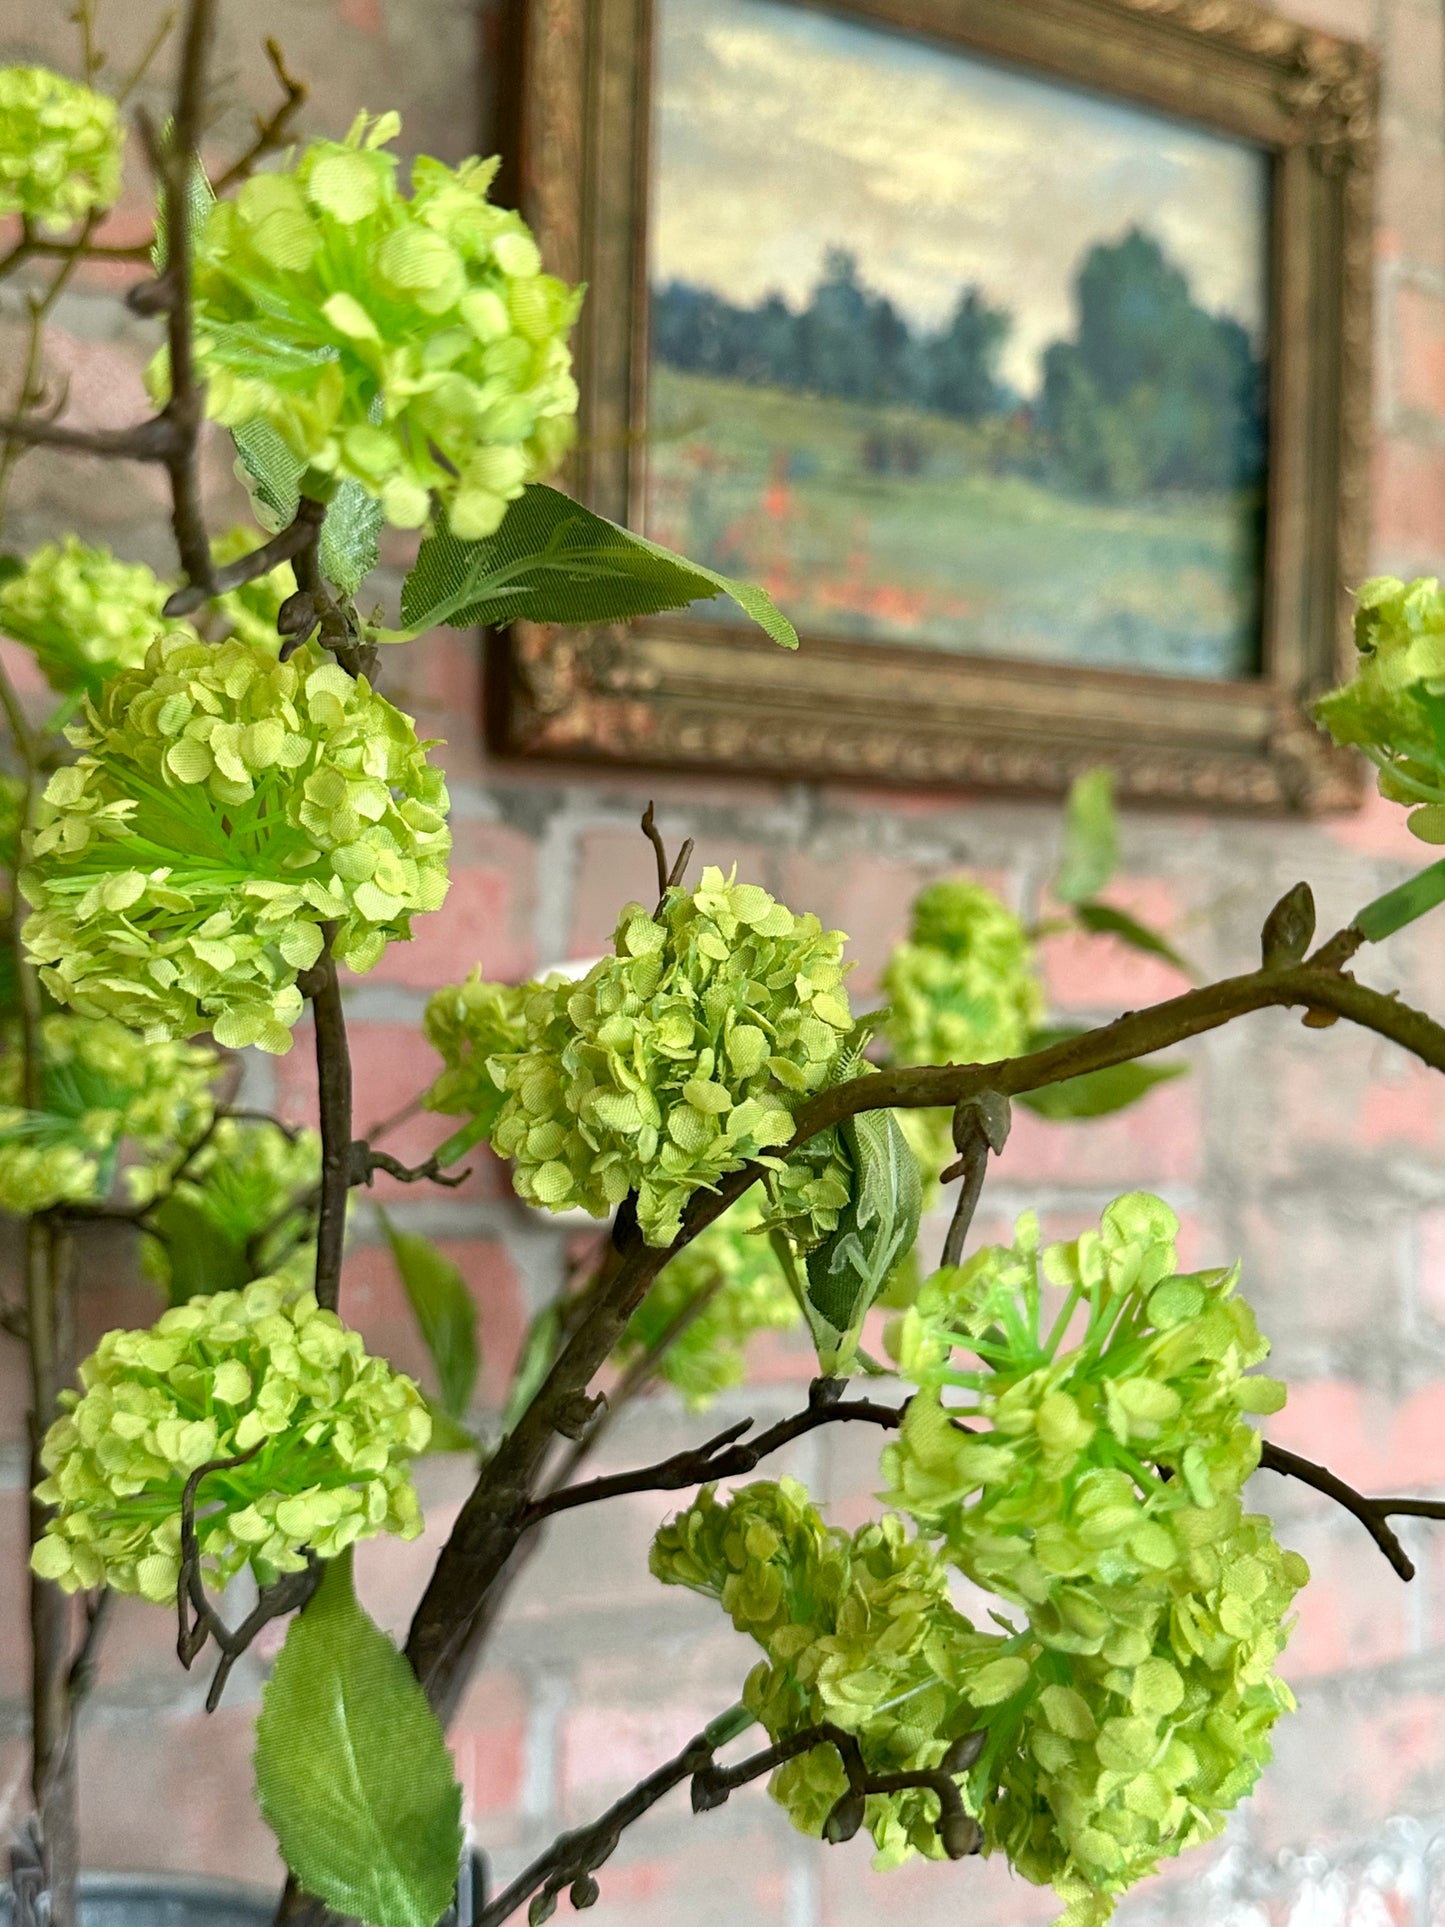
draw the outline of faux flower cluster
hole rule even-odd
[[[398,157],[383,150],[401,129],[397,115],[358,118],[344,142],[313,141],[288,167],[254,176],[232,200],[215,203],[197,240],[194,279],[197,360],[207,380],[207,410],[229,427],[266,419],[312,474],[305,487],[315,495],[342,477],[357,480],[396,526],[421,527],[435,497],[445,503],[451,532],[465,540],[490,535],[525,484],[549,470],[571,439],[577,399],[566,340],[582,295],[542,272],[537,246],[519,215],[492,206],[486,196],[498,163],[472,159],[455,169],[423,156],[411,163],[409,195],[397,184]],[[162,390],[167,381],[163,360],[153,378]]]
[[[149,1218],[155,1232],[144,1240],[142,1255],[144,1266],[175,1304],[189,1297],[199,1277],[207,1292],[242,1288],[257,1277],[279,1275],[302,1286],[313,1277],[315,1257],[308,1197],[319,1189],[321,1166],[320,1134],[306,1128],[289,1136],[271,1122],[221,1118],[201,1149],[169,1163],[136,1167],[129,1174],[134,1202],[140,1206],[158,1199]]]
[[[1436,578],[1422,578],[1406,584],[1396,578],[1378,577],[1365,582],[1356,593],[1355,638],[1359,658],[1354,679],[1318,700],[1314,714],[1337,743],[1359,747],[1377,767],[1380,794],[1412,808],[1407,826],[1425,842],[1445,843],[1445,594]]]
[[[217,1059],[209,1049],[177,1043],[147,1044],[119,1023],[58,1012],[41,1019],[41,1109],[32,1112],[24,1106],[23,1061],[18,1036],[12,1033],[0,1058],[0,1210],[24,1216],[63,1203],[99,1201],[109,1193],[122,1140],[154,1153],[166,1152],[178,1141],[199,1135],[208,1120]]]
[[[200,1297],[166,1311],[150,1330],[109,1332],[79,1370],[83,1392],[61,1394],[66,1410],[46,1434],[41,1457],[48,1476],[36,1489],[41,1502],[56,1508],[32,1554],[33,1570],[71,1591],[104,1585],[158,1602],[174,1600],[179,1576],[182,1496],[189,1477],[212,1460],[251,1454],[244,1463],[208,1474],[198,1488],[195,1515],[202,1564],[212,1582],[221,1586],[249,1563],[262,1581],[304,1567],[307,1547],[324,1560],[381,1530],[415,1538],[424,1524],[405,1461],[427,1446],[432,1421],[414,1383],[365,1351],[360,1337],[306,1293],[291,1292],[277,1279],[261,1279],[239,1292]]]
[[[424,1036],[444,1060],[445,1068],[429,1089],[423,1102],[431,1111],[474,1118],[483,1135],[490,1135],[505,1100],[505,1093],[488,1068],[491,1059],[521,1050],[526,1042],[525,1005],[539,987],[531,982],[515,986],[483,981],[477,968],[463,983],[442,988],[429,999],[424,1015]]]
[[[825,931],[812,915],[796,916],[764,890],[707,867],[695,892],[672,891],[656,918],[636,902],[623,908],[613,956],[600,961],[579,984],[560,981],[532,988],[523,1005],[525,1042],[490,1059],[492,1077],[507,1095],[490,1138],[498,1154],[515,1160],[514,1180],[521,1195],[554,1211],[580,1207],[600,1217],[635,1190],[642,1233],[649,1244],[666,1245],[676,1237],[687,1198],[750,1159],[764,1159],[793,1135],[792,1105],[825,1085],[853,1025],[843,981],[843,933]]]
[[[681,1584],[718,1600],[735,1625],[762,1645],[766,1658],[747,1676],[743,1701],[775,1741],[827,1720],[857,1737],[866,1767],[877,1774],[939,1767],[951,1744],[979,1727],[978,1704],[1028,1665],[1009,1657],[1012,1643],[1003,1634],[979,1634],[949,1600],[947,1567],[921,1540],[909,1540],[896,1515],[866,1525],[852,1535],[827,1526],[799,1484],[786,1480],[751,1484],[722,1502],[709,1486],[688,1509],[658,1531],[651,1554],[651,1570],[666,1584]],[[937,1796],[923,1789],[868,1796],[864,1814],[883,1866],[896,1865],[916,1851],[940,1858]],[[801,1830],[817,1836],[849,1784],[835,1748],[821,1744],[775,1771],[769,1788]]]
[[[890,1062],[902,1066],[989,1062],[1020,1054],[1044,1015],[1044,1002],[1029,938],[1019,919],[986,887],[963,878],[929,885],[914,903],[910,940],[894,949],[880,983],[888,1002],[881,1029]],[[928,1180],[936,1186],[937,1174],[954,1160],[949,1110],[901,1111],[898,1120]]]
[[[162,617],[162,607],[172,588],[146,566],[119,561],[107,547],[88,545],[73,535],[37,549],[17,572],[0,580],[0,634],[29,647],[54,690],[66,695],[79,691],[98,697],[104,681],[122,669],[140,669],[154,640],[161,634],[196,639],[191,623]],[[289,588],[285,572],[281,569],[214,600],[205,611],[208,631],[235,636],[274,655],[280,649],[275,617]],[[236,529],[213,544],[216,561],[224,563],[258,544],[254,533]]]
[[[883,1454],[891,1500],[919,1531],[911,1541],[897,1512],[852,1537],[827,1528],[797,1486],[750,1485],[724,1505],[709,1491],[657,1535],[652,1566],[658,1577],[712,1594],[768,1654],[745,1687],[746,1704],[778,1739],[826,1718],[854,1733],[875,1773],[960,1760],[956,1777],[989,1851],[1001,1851],[1026,1878],[1056,1887],[1071,1927],[1098,1927],[1121,1893],[1165,1858],[1214,1835],[1270,1757],[1269,1729],[1294,1700],[1274,1671],[1293,1595],[1309,1576],[1303,1559],[1278,1547],[1266,1519],[1244,1514],[1239,1490],[1258,1461],[1258,1437],[1242,1415],[1280,1408],[1284,1388],[1251,1372],[1267,1350],[1229,1272],[1177,1273],[1174,1216],[1159,1199],[1137,1194],[1114,1201],[1097,1232],[1041,1253],[1033,1220],[1022,1220],[1012,1249],[991,1248],[929,1280],[892,1335],[902,1373],[917,1384],[899,1440]],[[866,1816],[885,1866],[917,1852],[938,1853],[936,1795],[918,1790],[869,1798]],[[818,1746],[777,1773],[772,1789],[807,1831],[820,1832],[847,1782],[834,1750]],[[956,1566],[1015,1612],[999,1634],[981,1634],[948,1602],[947,1567]],[[1044,1285],[1061,1293],[1054,1318],[1042,1320]]]
[[[1154,1869],[1159,1858],[1212,1836],[1269,1758],[1268,1728],[1294,1701],[1272,1668],[1285,1639],[1288,1602],[1308,1576],[1304,1561],[1277,1546],[1265,1519],[1243,1515],[1240,1491],[1259,1460],[1259,1437],[1244,1415],[1280,1410],[1286,1395],[1280,1382],[1251,1372],[1269,1351],[1229,1269],[1178,1274],[1174,1246],[1178,1219],[1159,1198],[1131,1193],[1106,1208],[1099,1232],[1041,1251],[1033,1217],[1021,1219],[1013,1248],[991,1247],[928,1281],[893,1333],[900,1370],[917,1384],[899,1440],[883,1454],[892,1499],[959,1569],[1024,1612],[1037,1655],[1024,1696],[1000,1709],[976,1773],[997,1792],[985,1826],[1019,1870],[1077,1902],[1076,1919],[1104,1918],[1111,1897]],[[1045,1283],[1063,1294],[1047,1327],[1042,1316]]]
[[[704,1410],[720,1393],[742,1382],[746,1373],[745,1351],[750,1340],[761,1331],[793,1329],[801,1313],[763,1224],[763,1205],[755,1190],[748,1192],[669,1261],[628,1324],[616,1358],[622,1365],[651,1350],[685,1313],[689,1320],[660,1356],[657,1374],[676,1387],[691,1410]]]
[[[237,640],[217,645],[162,635],[141,668],[114,676],[69,733],[82,755],[52,776],[41,804],[22,889],[34,908],[23,934],[51,994],[83,1014],[113,1016],[150,1038],[188,1036],[209,1028],[221,1045],[286,1052],[303,1001],[296,979],[323,951],[323,923],[334,923],[333,955],[354,971],[370,970],[391,940],[408,938],[412,915],[440,907],[447,889],[446,789],[407,717],[313,646],[281,662]]]
[[[115,101],[46,68],[35,66],[0,67],[0,215],[18,215],[52,235],[62,234],[93,211],[111,206],[119,194],[124,133]]]

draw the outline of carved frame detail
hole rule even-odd
[[[1377,139],[1377,63],[1369,49],[1281,19],[1250,0],[833,0],[836,9],[1168,111],[1263,146],[1273,158],[1270,474],[1262,676],[1225,682],[1022,663],[812,637],[791,657],[726,625],[664,618],[575,632],[520,625],[488,639],[487,726],[492,747],[504,754],[915,786],[1060,791],[1082,767],[1112,763],[1122,794],[1138,800],[1248,809],[1324,811],[1349,807],[1361,793],[1356,761],[1330,748],[1305,714],[1309,699],[1339,678],[1350,648],[1347,586],[1363,574],[1368,528],[1374,173]],[[600,513],[638,525],[647,375],[645,249],[649,173],[652,0],[514,0],[510,123],[501,129],[513,188],[553,270],[590,288],[575,347],[582,395],[581,444],[566,485]]]

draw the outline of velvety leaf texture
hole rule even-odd
[[[385,1213],[378,1212],[417,1324],[437,1372],[443,1411],[453,1419],[462,1419],[470,1402],[478,1372],[477,1309],[457,1267],[422,1235],[395,1229]]]
[[[256,1785],[261,1813],[277,1837],[286,1864],[304,1889],[343,1915],[377,1927],[433,1927],[452,1899],[462,1845],[460,1791],[442,1731],[407,1663],[355,1600],[349,1550],[327,1564],[321,1586],[307,1608],[295,1618],[264,1695],[257,1726]]]
[[[797,633],[762,589],[733,580],[683,558],[587,510],[555,489],[534,483],[512,504],[494,537],[466,543],[441,530],[427,539],[403,588],[402,619],[412,632],[444,622],[455,627],[528,620],[542,623],[577,624],[614,620],[684,607],[693,601],[726,594],[781,647],[796,648]]]

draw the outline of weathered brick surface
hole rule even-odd
[[[1445,1492],[1445,1108],[1434,1078],[1347,1026],[1309,1033],[1289,1014],[1268,1013],[1187,1047],[1190,1075],[1117,1119],[1077,1128],[1018,1114],[977,1225],[978,1238],[1006,1237],[1016,1211],[1037,1206],[1047,1237],[1073,1236],[1118,1190],[1156,1185],[1181,1211],[1183,1263],[1238,1257],[1294,1396],[1271,1435],[1373,1491]],[[509,978],[604,947],[623,899],[653,895],[653,859],[634,826],[652,796],[670,848],[693,835],[698,861],[730,865],[852,934],[855,996],[866,1006],[918,886],[942,874],[980,876],[1028,918],[1044,913],[1058,820],[1052,804],[494,762],[481,739],[481,655],[472,638],[445,632],[386,654],[383,686],[444,748],[456,837],[452,900],[366,978],[349,981],[359,1129],[400,1111],[436,1072],[416,1026],[428,992],[472,968]],[[1250,1491],[1315,1568],[1285,1668],[1301,1696],[1258,1797],[1219,1843],[1189,1857],[1121,1908],[1121,1927],[1424,1927],[1445,1915],[1445,1533],[1405,1528],[1421,1577],[1403,1589],[1357,1525],[1263,1474]],[[653,1494],[571,1514],[520,1564],[493,1646],[452,1730],[469,1823],[503,1879],[564,1825],[593,1812],[735,1697],[754,1652],[709,1604],[649,1579],[646,1547],[675,1498]],[[1323,30],[1379,38],[1385,113],[1377,231],[1379,355],[1372,567],[1437,572],[1445,558],[1445,75],[1435,0],[1282,0],[1282,12]],[[92,1864],[186,1868],[273,1880],[275,1855],[250,1803],[251,1720],[279,1627],[237,1668],[221,1715],[200,1715],[204,1681],[177,1671],[169,1614],[124,1601],[105,1651],[83,1751],[86,1855]],[[882,1918],[1017,1927],[1054,1918],[1053,1897],[1011,1880],[999,1861],[873,1875],[865,1843],[823,1852],[753,1789],[698,1821],[675,1794],[609,1863],[598,1918],[639,1927],[851,1927]],[[407,141],[454,159],[470,149],[492,75],[481,55],[498,17],[494,0],[261,0],[224,9],[212,151],[234,152],[270,95],[259,44],[273,30],[314,87],[310,126],[339,134],[357,107],[401,106]],[[1253,961],[1263,912],[1299,876],[1309,876],[1329,928],[1420,864],[1399,810],[1369,795],[1358,812],[1314,825],[1130,812],[1114,902],[1171,930],[1202,971],[1223,974]],[[460,1265],[481,1312],[482,1404],[494,1408],[527,1320],[558,1288],[578,1234],[524,1213],[497,1162],[478,1150],[466,1186],[444,1195],[379,1177],[372,1199],[436,1238]],[[76,522],[126,554],[171,567],[157,474],[38,454],[22,468],[6,539],[22,548]],[[81,278],[59,312],[51,362],[79,419],[120,424],[144,406],[140,375],[157,333],[118,309],[107,269]],[[19,1539],[24,1383],[12,1348],[0,1355],[0,1829],[18,1798],[25,1644]],[[755,1384],[697,1420],[667,1396],[644,1401],[610,1431],[596,1458],[599,1471],[655,1460],[754,1408],[766,1419],[796,1408],[811,1365],[800,1336],[770,1334],[755,1347]],[[471,1480],[467,1459],[451,1454],[420,1466],[426,1536],[361,1548],[357,1585],[376,1619],[399,1638]],[[1042,953],[1053,1016],[1084,1021],[1182,989],[1178,974],[1108,944],[1055,937]],[[428,1368],[366,1202],[355,1213],[345,1304],[372,1344],[427,1380]],[[804,1477],[840,1524],[855,1525],[876,1506],[878,1438],[843,1428],[800,1442],[768,1469]],[[84,1244],[83,1344],[111,1323],[149,1321],[157,1298],[114,1238]],[[1445,1009],[1445,955],[1432,922],[1362,960],[1362,972],[1427,1008]],[[0,31],[0,58],[69,59],[73,30],[52,0],[14,0]],[[296,1118],[315,1111],[311,1038],[303,1030],[290,1057],[252,1068],[250,1091]],[[162,0],[101,10],[117,71],[140,51]],[[217,527],[244,511],[220,440],[206,451],[206,494]],[[452,1126],[424,1114],[395,1127],[386,1148],[419,1163]],[[380,591],[392,605],[416,538],[387,533]],[[146,190],[137,164],[114,237],[138,233]],[[0,353],[14,361],[14,304],[0,310]],[[924,1244],[937,1252],[946,1217],[934,1214]],[[142,97],[164,106],[162,69]]]

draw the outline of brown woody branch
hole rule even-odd
[[[465,1182],[470,1173],[470,1167],[458,1173],[448,1173],[434,1155],[417,1165],[409,1166],[387,1153],[376,1150],[365,1140],[355,1140],[351,1146],[350,1184],[370,1187],[375,1173],[379,1170],[404,1183],[433,1182],[446,1188],[456,1188]]]
[[[292,561],[307,547],[317,543],[326,512],[326,505],[302,496],[292,522],[262,545],[230,563],[212,570],[209,586],[191,581],[168,597],[162,612],[167,617],[180,618],[191,614],[212,596],[222,594],[262,577],[284,562]]]
[[[1439,1520],[1445,1519],[1445,1502],[1401,1497],[1367,1498],[1324,1467],[1278,1445],[1266,1442],[1261,1449],[1260,1467],[1297,1480],[1323,1493],[1358,1518],[1400,1578],[1406,1582],[1414,1577],[1415,1567],[1388,1522],[1391,1517],[1410,1516]]]
[[[892,1429],[901,1424],[904,1408],[887,1406],[864,1400],[842,1401],[839,1396],[844,1380],[815,1378],[810,1388],[808,1407],[746,1441],[741,1437],[753,1424],[751,1419],[740,1420],[701,1446],[679,1452],[651,1466],[550,1490],[528,1506],[524,1523],[529,1527],[558,1512],[635,1492],[682,1489],[751,1472],[761,1460],[804,1434],[831,1423],[860,1422]]]
[[[453,1711],[489,1616],[486,1597],[520,1542],[534,1493],[558,1434],[557,1419],[586,1387],[613,1350],[633,1311],[663,1266],[761,1176],[760,1167],[749,1166],[723,1177],[715,1190],[693,1196],[679,1238],[662,1250],[642,1242],[633,1212],[620,1210],[599,1282],[532,1403],[484,1469],[456,1522],[412,1622],[406,1652],[433,1705],[445,1719]],[[872,1109],[954,1106],[987,1090],[1010,1097],[1158,1051],[1255,1010],[1274,1007],[1326,1008],[1399,1044],[1433,1068],[1445,1071],[1445,1029],[1411,1007],[1327,968],[1306,962],[1287,969],[1261,969],[1191,991],[1085,1034],[1012,1059],[986,1065],[883,1069],[823,1092],[798,1109],[795,1147],[850,1115]]]
[[[819,1745],[831,1745],[838,1752],[849,1786],[829,1814],[824,1836],[831,1844],[851,1838],[862,1824],[868,1796],[921,1787],[934,1793],[940,1802],[939,1836],[949,1858],[961,1858],[978,1850],[983,1836],[979,1825],[965,1810],[954,1772],[964,1772],[980,1750],[983,1735],[972,1735],[938,1768],[888,1774],[870,1772],[855,1736],[826,1721],[803,1730],[727,1768],[715,1764],[716,1745],[705,1730],[590,1824],[562,1835],[474,1918],[474,1927],[497,1927],[534,1894],[529,1911],[529,1927],[538,1927],[550,1917],[565,1887],[575,1908],[589,1908],[600,1897],[595,1872],[613,1854],[624,1832],[684,1780],[692,1780],[692,1809],[700,1814],[726,1802],[732,1792]]]
[[[315,1287],[317,1301],[324,1309],[337,1310],[347,1205],[352,1169],[351,1149],[352,1079],[349,1048],[335,960],[331,953],[335,925],[322,925],[326,946],[318,962],[298,977],[298,984],[313,1006],[322,1149],[322,1172],[319,1201]]]
[[[178,1634],[177,1653],[186,1670],[210,1641],[222,1654],[206,1698],[206,1712],[215,1711],[233,1666],[269,1621],[305,1605],[318,1586],[323,1567],[308,1547],[306,1569],[289,1573],[259,1591],[257,1603],[239,1626],[232,1630],[214,1609],[204,1589],[194,1509],[201,1482],[211,1473],[237,1468],[256,1456],[262,1445],[258,1445],[234,1457],[209,1461],[192,1472],[183,1490],[181,1508],[181,1563],[177,1589]]]

